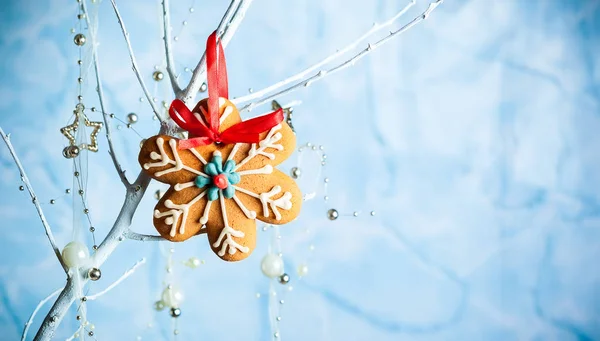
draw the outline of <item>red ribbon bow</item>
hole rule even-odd
[[[240,143],[258,143],[260,139],[260,133],[265,132],[283,121],[283,110],[280,109],[269,114],[237,123],[220,133],[219,97],[228,98],[228,84],[226,66],[223,47],[217,40],[215,31],[208,37],[206,51],[207,63],[208,109],[205,116],[206,124],[196,117],[187,107],[183,101],[176,99],[172,102],[169,112],[171,118],[182,128],[189,132],[192,137],[186,140],[181,140],[178,145],[178,149],[188,149],[213,143],[223,143],[227,144]]]

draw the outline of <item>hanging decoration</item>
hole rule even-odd
[[[98,143],[97,138],[99,131],[102,127],[104,123],[90,121],[84,112],[85,107],[82,103],[78,103],[74,111],[74,119],[72,123],[60,129],[60,132],[69,140],[69,145],[63,149],[63,155],[67,158],[74,158],[78,156],[81,150],[86,149],[93,152],[98,152]],[[87,127],[93,127],[93,130],[90,135],[90,143],[85,143],[77,144],[75,134],[78,130],[80,126],[80,121]]]
[[[228,83],[224,51],[214,32],[207,40],[207,76],[208,98],[200,101],[191,112],[181,100],[174,100],[169,110],[170,116],[178,125],[189,133],[189,139],[179,139],[165,135],[152,136],[143,143],[139,156],[139,163],[149,176],[171,186],[155,206],[154,225],[161,236],[171,241],[183,241],[197,234],[207,233],[211,248],[222,259],[228,261],[239,261],[249,256],[256,244],[256,219],[271,224],[284,224],[296,218],[299,213],[302,202],[302,195],[294,180],[274,167],[289,157],[295,149],[295,136],[289,125],[285,122],[282,109],[243,122],[236,107],[228,98]]]

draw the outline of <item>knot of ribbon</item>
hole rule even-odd
[[[183,101],[176,99],[172,102],[169,111],[170,117],[183,129],[189,132],[192,137],[186,140],[181,140],[178,145],[178,149],[188,149],[213,143],[231,144],[236,143],[258,143],[260,139],[260,134],[270,129],[283,121],[283,110],[279,109],[271,113],[240,122],[219,133],[220,120],[219,97],[228,98],[228,83],[224,51],[220,41],[217,41],[216,31],[209,36],[207,41],[206,52],[208,99],[208,109],[204,114],[205,125],[198,113],[192,113]]]

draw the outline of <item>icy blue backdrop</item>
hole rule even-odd
[[[300,219],[282,230],[284,255],[290,273],[308,254],[309,244],[315,243],[309,275],[302,283],[293,278],[294,289],[283,307],[282,338],[292,340],[600,340],[600,212],[599,111],[600,89],[600,14],[598,1],[447,0],[430,19],[349,69],[281,100],[302,99],[294,117],[299,142],[313,142],[327,147],[330,203],[308,202]],[[0,124],[10,134],[41,200],[59,197],[55,205],[43,205],[61,247],[71,239],[71,200],[62,193],[71,186],[71,163],[60,155],[65,142],[58,130],[68,121],[76,100],[77,52],[69,29],[77,26],[75,1],[55,0],[2,1],[0,27]],[[406,3],[398,0],[354,1],[256,0],[227,51],[232,95],[240,95],[282,79],[348,43],[376,22],[390,17]],[[263,232],[254,255],[241,264],[225,264],[211,254],[203,237],[177,246],[177,260],[196,255],[208,262],[195,271],[180,267],[176,271],[187,297],[180,320],[181,340],[269,340],[266,299],[254,297],[269,285],[257,267],[270,237]],[[3,340],[15,340],[38,301],[65,283],[27,194],[18,190],[19,176],[5,148],[0,146],[1,175],[0,302],[0,334]],[[89,306],[89,317],[96,326],[97,340],[165,340],[171,337],[167,312],[157,313],[151,308],[160,291],[165,266],[156,244],[126,241],[102,268],[103,278],[90,289],[97,292],[144,255],[149,263],[114,291]],[[100,5],[100,54],[109,110],[122,118],[132,110],[141,116],[135,128],[145,137],[158,130],[130,68],[125,46],[108,1]],[[154,64],[163,65],[158,1],[119,1],[138,59],[151,90],[160,99],[169,97],[167,81],[157,85],[150,79]],[[174,0],[173,27],[177,35],[185,18],[190,22],[174,46],[178,70],[193,66],[201,54],[207,34],[216,27],[227,1],[196,1],[194,14],[189,15],[190,0]],[[90,155],[89,202],[98,237],[107,233],[124,197],[102,139],[99,153]],[[116,132],[116,148],[129,176],[136,174],[139,137],[125,128]],[[134,230],[151,233],[152,192],[159,187],[154,181],[134,220]],[[377,216],[327,220],[324,213],[330,206],[344,212],[377,210]],[[59,328],[57,340],[67,338],[77,326],[72,312]],[[93,80],[86,78],[86,105],[96,105]],[[314,232],[314,241],[303,230],[308,225]]]

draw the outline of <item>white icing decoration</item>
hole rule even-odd
[[[156,141],[160,154],[151,151],[150,158],[154,160],[160,160],[159,162],[151,163],[146,163],[143,165],[144,169],[148,170],[149,168],[160,167],[170,164],[176,166],[153,174],[157,177],[170,173],[182,170],[182,169],[190,172],[194,174],[208,178],[209,177],[207,174],[184,165],[180,158],[177,148],[177,142],[174,138],[169,140],[169,146],[171,149],[174,156],[175,160],[171,160],[167,154],[164,148],[164,139],[160,136]],[[197,158],[199,156],[200,161],[206,163],[205,159],[200,159],[202,155],[198,155],[194,154]]]
[[[174,189],[177,191],[179,191],[183,189],[191,187],[195,185],[195,182],[191,181],[193,182],[189,182],[180,184],[179,183],[174,185]]]
[[[207,127],[207,123],[205,121],[204,116],[203,116],[198,113],[194,112],[193,114],[194,116],[197,120],[199,122],[204,126]],[[201,107],[201,111],[205,114],[205,112]]]
[[[259,141],[259,148],[256,148],[256,144],[252,144],[247,157],[242,160],[236,167],[235,170],[239,169],[242,166],[253,158],[258,155],[262,155],[272,160],[275,158],[275,154],[264,151],[268,148],[271,148],[282,151],[285,148],[280,144],[275,144],[275,142],[278,142],[282,137],[281,133],[276,132],[282,128],[281,124],[278,124],[270,130],[263,140]]]
[[[190,148],[192,149],[189,149],[192,153],[197,158],[205,165],[207,164],[207,162],[203,157],[195,148]]]
[[[269,206],[273,212],[275,216],[276,220],[281,220],[281,215],[278,209],[279,208],[286,210],[291,209],[293,205],[291,201],[292,195],[290,192],[284,192],[283,196],[275,200],[271,199],[271,197],[281,192],[281,188],[279,185],[275,185],[269,192],[258,194],[240,187],[234,186],[236,190],[258,199],[261,201],[263,208],[263,217],[269,217]]]
[[[223,113],[220,118],[220,124],[222,124],[227,117],[232,113],[233,113],[233,107],[228,105],[225,109]]]
[[[272,174],[273,170],[273,167],[270,165],[268,164],[263,167],[258,169],[248,170],[240,171],[236,172],[241,176],[245,175],[260,174]]]
[[[208,200],[206,205],[202,216],[199,221],[200,223],[204,225],[205,224],[208,222],[209,215],[212,202],[213,201]]]
[[[241,201],[235,194],[233,197],[233,199],[234,201],[243,212],[245,214],[247,218],[252,219],[256,219],[257,214],[255,213],[257,212],[247,209],[245,206]]]
[[[154,210],[154,217],[157,218],[165,217],[165,224],[172,225],[170,233],[170,237],[175,237],[177,230],[177,225],[181,216],[181,223],[179,229],[179,233],[181,234],[185,233],[185,225],[189,212],[189,208],[206,195],[207,191],[205,190],[188,203],[186,204],[175,204],[170,200],[166,200],[164,203],[165,207],[170,209],[169,211],[161,212],[158,210]]]
[[[240,145],[241,145],[240,143],[236,143],[232,149],[227,159],[227,161],[232,160],[239,149]]]
[[[216,248],[222,246],[218,253],[220,257],[224,256],[227,250],[227,247],[229,247],[228,253],[231,255],[235,254],[238,250],[244,253],[249,253],[249,247],[242,246],[235,241],[232,237],[236,237],[241,238],[245,236],[245,235],[242,231],[236,230],[233,227],[229,226],[225,207],[224,197],[222,191],[219,191],[219,197],[222,215],[223,216],[224,226],[217,240],[212,246]]]

